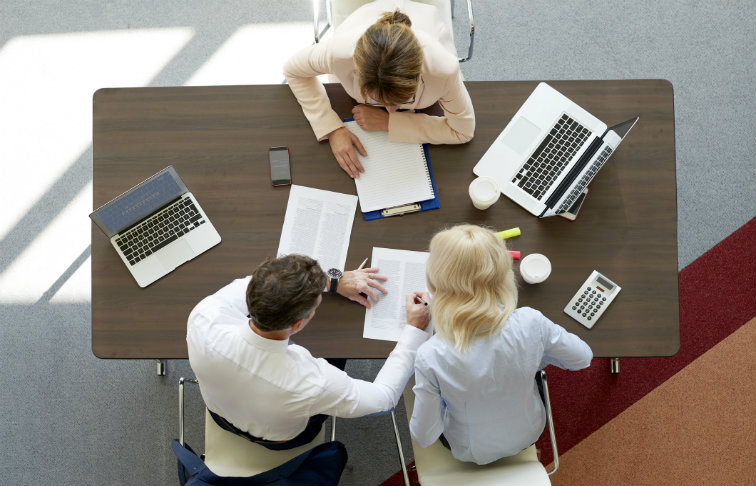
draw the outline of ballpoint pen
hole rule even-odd
[[[362,270],[368,260],[368,258],[365,258],[365,259],[360,265],[357,270]],[[362,292],[360,292],[360,294],[362,297],[367,299],[368,297],[366,293]]]
[[[424,299],[419,296],[414,296],[415,300],[424,305],[426,306],[430,305]]]

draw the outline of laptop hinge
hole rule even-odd
[[[597,137],[590,145],[559,185],[555,191],[550,196],[545,203],[548,208],[554,208],[566,191],[571,187],[575,180],[595,154],[604,142],[602,138]]]

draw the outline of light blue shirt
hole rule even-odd
[[[500,334],[487,338],[474,339],[466,353],[457,352],[452,344],[436,334],[419,348],[415,363],[415,405],[410,424],[411,437],[423,448],[435,442],[442,432],[450,444],[453,456],[459,460],[484,464],[515,454],[537,441],[545,425],[545,410],[535,383],[535,374],[549,364],[565,369],[576,370],[588,367],[593,355],[588,345],[532,308],[524,307],[515,310],[506,322]]]

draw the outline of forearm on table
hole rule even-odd
[[[442,116],[433,116],[421,113],[401,112],[391,113],[389,120],[389,140],[403,142],[439,144],[461,144],[469,142],[473,138],[475,125],[474,117],[461,118]]]

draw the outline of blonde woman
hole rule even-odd
[[[545,411],[535,380],[536,372],[550,364],[566,369],[575,370],[589,367],[593,353],[585,342],[551,321],[538,311],[529,307],[517,308],[517,290],[510,257],[504,242],[487,229],[472,225],[460,225],[437,233],[431,241],[426,270],[427,286],[432,295],[431,308],[436,334],[419,348],[415,363],[415,404],[410,424],[411,436],[423,448],[440,439],[458,460],[484,464],[515,454],[533,444],[540,436],[545,425]]]
[[[330,38],[300,51],[284,64],[284,74],[291,89],[301,106],[319,141],[328,139],[334,156],[342,169],[355,179],[364,170],[354,149],[365,156],[365,150],[358,138],[346,128],[338,114],[332,109],[324,87],[316,77],[322,74],[334,75],[349,95],[359,103],[352,111],[354,119],[363,130],[388,131],[389,140],[437,144],[458,144],[467,142],[473,137],[475,122],[472,104],[464,84],[450,31],[435,6],[415,2],[398,0],[377,0],[359,8],[338,27]],[[445,116],[432,116],[413,112],[437,103],[442,107]]]

